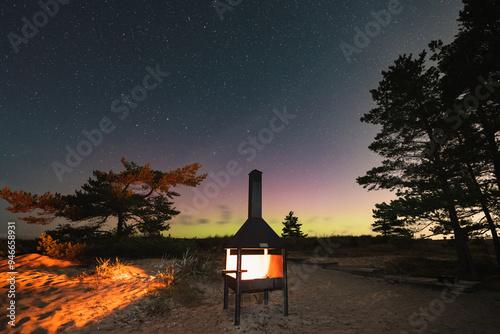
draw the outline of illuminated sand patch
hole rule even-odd
[[[93,275],[87,276],[81,276],[83,269],[76,266],[71,262],[52,259],[38,254],[30,254],[16,257],[16,268],[18,272],[16,283],[16,326],[12,328],[3,321],[0,330],[13,330],[13,332],[26,333],[38,332],[42,333],[73,330],[88,325],[94,324],[104,317],[117,310],[122,309],[135,300],[145,295],[149,289],[157,287],[157,281],[142,269],[128,265],[124,265],[117,274],[106,278]],[[8,270],[5,259],[0,266],[2,282],[7,282]],[[7,294],[3,292],[0,298],[2,305],[7,305]]]

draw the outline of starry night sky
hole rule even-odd
[[[151,163],[153,168],[166,171],[194,162],[203,164],[201,172],[212,173],[197,189],[181,189],[175,204],[183,213],[172,220],[171,236],[183,237],[234,234],[247,217],[248,174],[253,168],[263,172],[263,218],[280,233],[284,216],[293,210],[309,235],[352,234],[369,234],[374,204],[393,198],[390,192],[367,192],[354,181],[381,160],[367,149],[378,129],[358,120],[374,106],[369,90],[377,87],[382,73],[400,54],[419,53],[431,40],[441,39],[448,44],[457,32],[457,16],[462,6],[459,0],[400,1],[398,13],[356,53],[347,60],[340,47],[342,41],[354,47],[355,26],[364,30],[366,24],[375,20],[371,13],[387,9],[389,1],[322,1],[298,0],[264,1],[232,0],[232,9],[224,12],[222,21],[210,0],[183,1],[77,0],[58,5],[59,12],[44,16],[37,1],[4,0],[0,5],[0,154],[0,185],[40,194],[48,191],[68,194],[79,188],[95,169],[121,171],[120,157],[140,164]],[[18,236],[36,236],[57,224],[42,227],[18,223]],[[2,200],[0,204],[0,221],[16,220],[16,216],[3,209],[9,204]],[[66,164],[67,152],[78,148],[87,155]],[[35,31],[25,28],[28,37],[21,42],[23,25],[36,19],[40,26]],[[94,134],[95,145],[87,146],[85,131]],[[67,166],[57,177],[54,165]],[[232,175],[215,181],[213,176],[227,175],[229,165]],[[100,125],[107,133],[96,135]],[[156,80],[148,73],[161,72]]]

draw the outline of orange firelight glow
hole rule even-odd
[[[281,255],[269,254],[268,249],[264,249],[254,249],[255,253],[262,253],[260,254],[243,254],[241,268],[247,271],[242,273],[242,280],[247,280],[260,278],[277,277],[283,277],[283,261]],[[236,270],[237,264],[237,254],[231,254],[231,249],[226,249],[226,270]],[[228,273],[234,278],[236,278],[236,273]]]
[[[108,277],[104,277],[97,275],[81,275],[81,270],[72,262],[53,259],[43,255],[34,254],[16,256],[16,266],[19,272],[15,282],[17,290],[22,291],[22,298],[17,298],[15,305],[19,312],[19,316],[28,320],[14,328],[21,328],[15,333],[31,333],[35,332],[54,333],[61,331],[73,331],[91,324],[106,323],[112,322],[118,315],[118,311],[123,309],[151,291],[161,286],[158,280],[151,276],[151,269],[145,269],[126,264]],[[0,279],[5,282],[9,277],[7,260],[1,260],[0,265]],[[7,305],[7,293],[0,297],[1,305]]]

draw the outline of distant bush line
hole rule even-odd
[[[286,243],[289,256],[306,256],[313,257],[318,250],[333,245],[329,252],[330,256],[359,256],[382,255],[396,255],[400,253],[410,253],[423,252],[444,254],[448,252],[453,255],[454,249],[454,240],[438,240],[416,239],[401,237],[396,237],[385,240],[380,236],[361,235],[363,236],[332,236],[297,238],[284,238]],[[60,244],[75,243],[86,244],[85,255],[88,259],[99,257],[106,258],[160,258],[164,257],[175,258],[181,258],[187,250],[193,251],[198,250],[211,253],[215,256],[224,256],[224,246],[230,240],[232,236],[217,236],[204,238],[140,237],[134,237],[124,238],[120,240],[110,237],[81,240],[54,239]],[[18,255],[38,252],[39,242],[43,239],[16,239],[16,246]],[[492,253],[491,240],[476,240],[470,244],[478,252],[486,255]],[[7,240],[0,240],[0,249],[7,249]]]

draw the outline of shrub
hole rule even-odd
[[[100,237],[108,237],[112,234],[108,232],[99,231],[98,226],[92,225],[87,225],[75,227],[69,224],[59,224],[57,228],[50,230],[45,231],[45,234],[51,237],[60,241],[69,241],[76,242],[86,240],[94,240]]]
[[[122,275],[123,273],[124,267],[127,265],[124,263],[119,261],[118,257],[117,256],[114,263],[112,263],[110,259],[108,259],[104,260],[100,258],[96,259],[97,265],[96,264],[95,275],[97,275],[103,277],[117,277]]]
[[[174,266],[170,266],[172,267],[168,267],[163,271],[158,271],[156,277],[156,278],[163,289],[164,288],[169,289],[173,286],[177,276],[174,271]]]
[[[393,245],[398,248],[404,249],[408,249],[412,248],[414,241],[415,240],[411,237],[407,236],[394,236],[389,239],[389,243]]]
[[[73,244],[70,242],[60,242],[54,239],[50,236],[45,234],[40,235],[39,245],[37,250],[48,256],[52,258],[71,261],[83,261],[85,257],[86,243],[82,244],[78,243]]]

